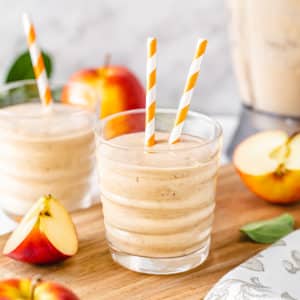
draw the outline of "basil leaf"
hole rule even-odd
[[[30,79],[34,79],[35,78],[34,74],[31,60],[30,56],[29,51],[24,52],[18,56],[10,68],[6,77],[5,83],[12,82],[22,80]],[[42,52],[42,53],[44,60],[46,71],[48,78],[50,78],[52,73],[52,60],[48,53]]]
[[[242,232],[246,234],[250,238],[254,241],[260,243],[272,243],[278,240],[292,231],[293,231],[295,222],[293,216],[287,213],[275,218],[267,220],[255,222],[244,225],[240,230]]]

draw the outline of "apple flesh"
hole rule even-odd
[[[300,200],[300,134],[296,134],[289,136],[285,132],[278,130],[266,131],[254,135],[248,138],[236,147],[233,157],[233,162],[238,173],[245,184],[250,190],[260,197],[270,202],[283,204],[292,203]]]
[[[76,105],[93,110],[97,107],[99,99],[101,103],[100,114],[100,118],[119,112],[132,109],[143,108],[145,107],[145,91],[142,85],[135,75],[125,67],[121,66],[108,65],[99,68],[82,70],[72,75],[69,81],[63,89],[61,99],[63,103]]]
[[[53,282],[48,282],[38,281],[26,279],[9,279],[0,281],[0,299],[3,300],[58,300],[80,300],[72,291],[61,285]]]
[[[78,247],[78,241],[76,231],[70,215],[62,205],[55,199],[51,196],[47,196],[39,199],[24,217],[16,229],[12,234],[5,245],[3,253],[13,259],[33,264],[47,264],[59,262],[76,254]]]

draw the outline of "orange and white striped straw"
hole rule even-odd
[[[51,92],[47,76],[44,62],[42,54],[37,44],[36,37],[35,29],[33,24],[30,20],[29,16],[25,12],[23,15],[23,21],[25,33],[27,38],[27,42],[28,46],[33,67],[34,73],[37,83],[37,85],[42,103],[46,107],[50,107],[53,101]]]
[[[203,57],[205,53],[208,41],[205,39],[199,39],[197,45],[196,51],[191,65],[190,67],[183,94],[180,100],[179,106],[178,108],[174,126],[171,132],[169,139],[169,144],[173,144],[177,143],[180,139],[181,134],[183,129],[184,123],[188,113],[192,96],[200,71],[200,67]]]
[[[156,99],[156,60],[157,46],[157,42],[156,38],[148,38],[147,45],[147,77],[146,100],[146,118],[145,123],[146,121],[145,128],[145,146],[148,147],[155,145],[155,121]]]

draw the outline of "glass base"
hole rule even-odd
[[[131,255],[126,253],[120,252],[114,249],[110,249],[113,260],[122,266],[133,271],[141,273],[158,275],[162,275],[175,274],[185,272],[190,270],[198,266],[203,263],[206,259],[209,253],[210,245],[210,239],[200,249],[190,254],[184,256],[169,258],[153,258],[137,256]]]

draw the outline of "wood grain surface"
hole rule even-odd
[[[61,264],[44,267],[37,267],[17,262],[0,255],[0,278],[17,277],[26,277],[40,274],[44,279],[58,281],[68,286],[77,293],[81,300],[113,300],[124,299],[134,300],[138,299],[147,300],[170,299],[174,300],[193,299],[202,299],[215,282],[231,269],[265,247],[251,242],[241,235],[239,231],[240,226],[248,222],[275,216],[284,212],[289,212],[295,216],[296,220],[300,222],[300,212],[299,205],[287,206],[277,206],[268,204],[254,196],[244,187],[235,173],[231,165],[221,168],[218,185],[217,196],[217,205],[212,240],[212,247],[208,260],[201,266],[191,271],[179,275],[159,276],[144,275],[132,272],[121,267],[112,261],[105,241],[101,206],[97,205],[90,209],[73,214],[79,235],[80,243],[79,253],[74,257]],[[0,246],[2,249],[8,236],[1,236],[0,241]]]

